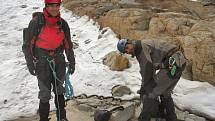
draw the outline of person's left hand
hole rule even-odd
[[[69,73],[72,74],[74,73],[75,69],[75,65],[71,65],[69,62]]]

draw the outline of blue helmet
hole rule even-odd
[[[117,48],[121,53],[125,53],[125,47],[128,42],[128,40],[126,39],[120,39],[117,44]]]

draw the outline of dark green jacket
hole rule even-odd
[[[162,69],[167,70],[167,68],[163,68],[165,64],[166,61],[164,61],[168,58],[167,56],[170,51],[176,48],[177,48],[177,46],[161,40],[151,40],[149,41],[146,40],[142,41],[134,41],[134,46],[135,48],[134,57],[135,55],[139,63],[140,68],[140,72],[142,79],[142,86],[141,93],[149,94],[149,93],[153,92],[154,89],[159,86],[160,87],[164,87],[166,86],[168,82],[162,83],[158,83],[155,81],[160,80],[173,80],[171,79],[167,79],[167,76],[165,75],[157,79],[156,75],[156,71],[157,69],[161,69],[161,65],[162,65]],[[157,88],[155,93],[159,94],[162,93],[163,90],[158,89],[157,91]]]

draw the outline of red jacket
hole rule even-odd
[[[60,15],[56,17],[47,17],[49,16],[46,10],[44,10],[44,12],[45,24],[42,29],[36,41],[36,46],[43,49],[48,50],[54,50],[59,47],[62,43],[63,39],[65,39],[65,36],[63,30],[60,28],[61,26],[57,24],[57,21],[60,21]]]
[[[62,45],[63,48],[62,53],[65,49],[65,51],[67,58],[72,67],[73,66],[75,65],[75,61],[73,48],[73,44],[71,40],[70,29],[67,22],[59,16],[57,18],[55,17],[49,17],[49,16],[45,9],[44,8],[43,16],[44,14],[45,24],[41,30],[39,36],[37,36],[37,29],[36,29],[38,25],[38,17],[33,17],[28,26],[29,32],[28,38],[22,48],[25,56],[25,58],[28,64],[33,64],[34,55],[33,48],[34,50],[34,46],[47,50],[54,50]],[[58,25],[59,21],[62,24]],[[61,29],[59,28],[62,27]]]

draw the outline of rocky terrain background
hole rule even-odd
[[[115,108],[122,107],[124,108],[120,109],[113,111],[109,121],[138,121],[138,117],[141,111],[142,105],[141,105],[139,97],[134,97],[133,99],[127,100],[123,100],[118,98],[110,97],[105,97],[101,96],[93,95],[88,96],[83,94],[78,96],[71,100],[67,102],[66,111],[67,109],[67,117],[69,121],[94,121],[94,114],[99,110],[107,110],[109,111]],[[187,111],[182,111],[176,108],[176,112],[178,119],[186,121],[213,121],[201,116],[198,116]],[[27,117],[20,117],[17,119],[7,121],[38,121],[39,119],[39,115],[37,114],[38,115]],[[55,111],[51,111],[53,112],[50,112],[50,121],[57,121],[56,118]],[[165,119],[161,119],[161,118],[157,119],[157,120],[154,118],[150,120],[153,121],[165,121]],[[124,93],[120,91],[116,94],[122,94]]]
[[[143,40],[161,39],[172,43],[182,47],[185,55],[189,62],[184,72],[183,77],[187,79],[192,80],[206,81],[214,85],[215,85],[215,0],[200,0],[195,2],[187,0],[80,0],[64,0],[64,7],[70,10],[75,14],[81,16],[87,15],[92,19],[98,22],[101,28],[109,27],[117,34],[119,38],[127,38],[135,40]],[[109,66],[111,70],[122,70],[129,67],[128,61],[126,58],[122,58],[115,52],[111,52],[105,57],[104,64]]]

